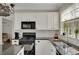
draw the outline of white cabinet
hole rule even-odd
[[[35,54],[38,55],[49,55],[48,46],[48,40],[36,40],[35,43]]]
[[[24,47],[16,54],[19,55],[24,55]]]
[[[48,14],[48,29],[51,30],[59,30],[59,16],[58,12],[51,12],[49,13]]]
[[[38,13],[36,20],[36,29],[39,30],[59,30],[59,16],[58,12],[49,12],[45,13]]]
[[[19,45],[19,40],[12,40],[12,45]]]
[[[16,30],[20,30],[21,28],[21,22],[24,21],[35,21],[36,23],[36,30],[58,30],[59,28],[59,16],[58,12],[40,12],[32,13],[24,12],[26,13],[22,12],[17,12],[15,15],[15,20],[14,29]]]
[[[19,19],[22,21],[36,21],[36,13],[32,13],[24,12],[26,13],[22,12],[16,12],[15,14],[15,18],[16,20]]]
[[[39,30],[47,30],[48,28],[48,24],[47,26],[48,22],[47,19],[48,21],[47,17],[48,17],[46,13],[39,13],[37,14],[36,25],[36,29]]]
[[[30,22],[31,21],[36,21],[36,17],[37,18],[35,14],[30,14],[28,18]]]
[[[56,49],[54,45],[50,42],[49,43],[49,49],[50,55],[56,55]]]
[[[54,45],[50,44],[50,41],[46,40],[36,40],[35,43],[35,54],[38,55],[55,55],[56,53],[55,47],[53,50],[52,46]]]
[[[54,12],[54,23],[53,21],[54,25],[54,30],[59,30],[59,24],[60,20],[59,22],[59,16],[58,12]]]
[[[23,20],[23,18],[20,14],[16,13],[18,14],[15,14],[15,18],[14,25],[14,30],[20,30],[21,28],[21,20]]]
[[[52,13],[48,13],[48,28],[49,30],[53,30],[54,28],[53,29],[54,25],[54,14]]]
[[[20,30],[21,28],[21,22],[24,21],[36,21],[36,14],[35,13],[31,13],[25,12],[26,13],[22,12],[16,12],[15,15],[15,20],[14,24],[15,22],[14,27],[15,30]]]

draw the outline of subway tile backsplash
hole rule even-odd
[[[36,37],[53,37],[53,31],[46,31],[48,30],[44,31],[42,30],[40,31],[36,31]]]

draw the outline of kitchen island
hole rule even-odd
[[[0,48],[0,55],[24,55],[24,49],[23,45],[12,45],[8,47],[3,45],[1,45]]]

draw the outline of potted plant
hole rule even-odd
[[[67,33],[68,31],[68,24],[66,20],[64,23],[64,32]]]
[[[75,32],[75,38],[77,38],[79,33],[79,29],[77,27],[74,32]]]

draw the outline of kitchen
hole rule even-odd
[[[0,15],[0,25],[1,29],[0,30],[0,34],[2,37],[2,38],[0,37],[1,41],[0,39],[1,48],[0,53],[2,55],[78,55],[79,53],[79,44],[78,42],[79,36],[78,34],[79,30],[78,26],[79,28],[79,18],[78,14],[79,10],[79,4],[77,3],[17,3],[13,4],[10,4],[11,7],[12,5],[13,10],[12,8],[13,13],[10,13],[10,15],[5,14],[7,13],[0,13],[1,17]],[[8,5],[9,7],[9,4],[3,4],[5,5],[1,4],[3,5],[0,4],[2,6],[6,6]],[[76,33],[73,32],[75,31]]]

